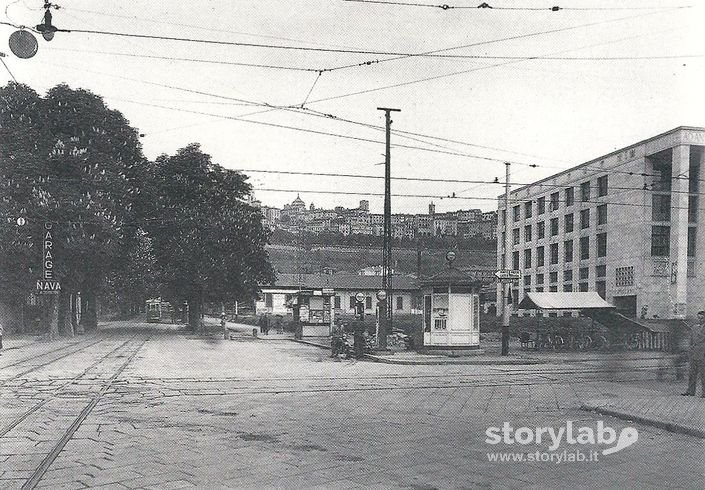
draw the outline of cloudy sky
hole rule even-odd
[[[94,2],[90,0],[57,0],[59,10],[52,10],[54,25],[73,32],[58,33],[50,43],[39,38],[39,51],[31,60],[12,56],[5,40],[0,46],[13,77],[42,93],[59,82],[90,90],[104,97],[109,106],[119,110],[144,134],[143,146],[150,159],[197,141],[223,167],[246,170],[261,202],[279,207],[297,196],[320,207],[355,206],[360,199],[370,199],[371,211],[382,212],[383,179],[323,175],[351,174],[381,177],[384,172],[384,115],[377,107],[401,108],[393,117],[392,177],[446,180],[450,182],[394,180],[392,186],[393,197],[393,212],[423,212],[432,200],[439,211],[473,208],[496,209],[495,197],[504,189],[490,181],[504,178],[504,161],[512,161],[513,182],[527,183],[681,125],[705,126],[705,48],[701,40],[705,9],[699,0],[633,0],[621,1],[497,0],[486,2],[495,8],[475,8],[481,1],[446,0],[451,8],[443,9],[423,0],[391,3],[335,0],[247,0]],[[43,16],[42,0],[0,0],[0,20],[15,25],[35,26]],[[8,39],[15,27],[0,25],[0,37]],[[0,65],[0,84],[10,80],[10,74]],[[303,172],[311,175],[280,174],[271,172]]]

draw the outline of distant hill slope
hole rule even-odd
[[[303,250],[299,252],[295,246],[274,244],[266,246],[270,259],[276,271],[284,273],[313,273],[321,271],[326,266],[338,271],[354,272],[365,267],[378,265],[382,264],[382,253],[381,248],[345,246],[314,246],[309,250]],[[454,266],[460,268],[496,268],[496,252],[492,250],[457,250]],[[392,252],[395,272],[417,274],[417,253],[415,249],[404,249],[396,248]],[[439,249],[422,250],[421,263],[421,275],[430,275],[446,266],[445,256],[447,251]]]

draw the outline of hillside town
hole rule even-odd
[[[271,230],[277,229],[294,233],[301,231],[313,233],[330,232],[339,233],[345,236],[358,234],[362,235],[383,236],[384,230],[384,214],[370,213],[368,200],[361,200],[358,208],[348,209],[338,206],[331,210],[317,208],[312,201],[308,207],[298,194],[295,200],[281,208],[267,206],[255,199],[250,202],[261,210],[264,224]],[[497,238],[497,212],[478,209],[461,210],[450,212],[436,213],[434,203],[429,203],[427,214],[391,214],[392,237],[396,239],[411,239],[438,236],[457,236],[462,238],[481,237],[491,241]]]

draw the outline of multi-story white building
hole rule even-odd
[[[435,235],[439,236],[443,235],[450,236],[456,236],[458,232],[458,220],[448,215],[436,215],[434,218],[433,224],[435,232]]]
[[[460,210],[454,213],[458,221],[467,221],[472,222],[481,220],[482,212],[480,209],[470,209],[468,210]]]
[[[516,302],[529,291],[595,291],[625,314],[647,318],[671,319],[694,315],[705,307],[705,214],[700,196],[705,158],[705,128],[679,127],[672,130],[603,156],[511,192],[508,213],[505,207],[504,196],[499,196],[499,214],[498,267],[522,270],[523,277],[515,286],[519,291]],[[508,218],[510,227],[509,236],[504,235],[504,223]]]

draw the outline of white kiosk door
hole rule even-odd
[[[472,294],[459,294],[455,293],[450,295],[449,310],[449,337],[450,345],[471,345],[471,335],[473,315],[472,306]]]

